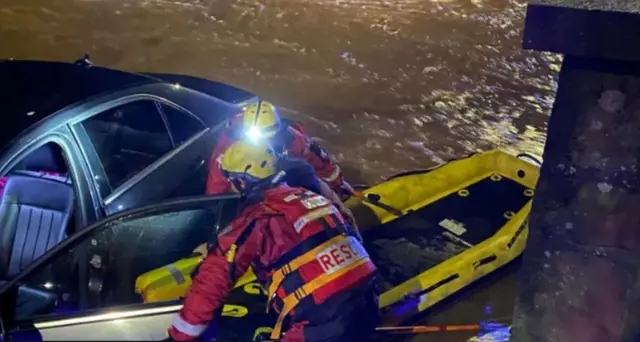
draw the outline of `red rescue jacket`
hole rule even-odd
[[[279,339],[284,318],[291,315],[293,326],[304,320],[305,313],[332,296],[354,288],[371,279],[376,269],[364,248],[356,239],[348,234],[349,228],[337,209],[326,198],[306,190],[283,185],[266,191],[262,202],[245,208],[240,216],[227,227],[219,237],[217,246],[211,250],[199,268],[179,314],[175,317],[169,333],[176,340],[189,340],[197,338],[206,328],[216,310],[222,306],[223,302],[236,280],[252,266],[257,277],[263,284],[269,295],[269,306],[280,314],[271,339]],[[286,334],[286,340],[292,339],[294,334]]]
[[[287,154],[291,156],[303,159],[313,167],[317,175],[329,184],[334,191],[339,194],[343,193],[343,178],[341,170],[337,164],[335,164],[326,151],[320,147],[317,143],[311,142],[306,133],[304,126],[300,123],[283,120],[283,131],[277,134],[273,139],[278,140],[271,143],[275,146],[280,145]],[[228,148],[238,139],[236,131],[241,123],[242,114],[239,114],[230,121],[230,125],[222,131],[210,159],[208,176],[206,188],[206,194],[213,195],[228,193],[230,189],[230,183],[224,176],[220,170],[220,157],[224,152]]]

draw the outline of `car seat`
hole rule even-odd
[[[13,169],[14,170],[43,171],[50,172],[55,172],[61,174],[68,172],[66,165],[61,149],[56,144],[48,143],[36,149],[19,162]]]
[[[22,171],[17,171],[8,175],[3,195],[0,201],[0,252],[0,278],[10,279],[47,251],[62,241],[66,237],[67,229],[73,211],[74,197],[74,190],[69,180],[63,177],[44,175],[36,172]]]

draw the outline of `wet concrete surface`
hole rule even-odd
[[[395,1],[377,0],[264,0],[260,2],[240,0],[3,0],[0,9],[0,58],[39,59],[73,61],[88,51],[95,64],[137,71],[183,73],[217,80],[248,89],[282,106],[286,115],[304,121],[312,135],[320,137],[324,146],[339,160],[353,182],[374,183],[396,172],[425,167],[473,152],[499,148],[514,152],[526,151],[540,156],[545,137],[546,124],[555,89],[555,79],[561,60],[557,55],[522,51],[520,47],[525,5],[514,0],[401,0]],[[486,316],[509,316],[513,301],[514,271],[500,273],[500,279],[486,282],[472,294],[464,294],[448,307],[442,308],[423,322],[458,324],[475,323]],[[420,336],[413,341],[462,341],[466,336],[438,335]],[[493,308],[490,315],[484,312],[487,306]]]

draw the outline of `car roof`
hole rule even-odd
[[[198,91],[217,98],[221,100],[235,104],[239,104],[258,96],[246,90],[223,83],[209,80],[192,76],[176,74],[156,73],[143,73],[146,75],[171,83],[177,83],[190,89]]]
[[[0,131],[0,150],[15,137],[39,121],[63,108],[101,93],[114,91],[135,85],[160,82],[159,80],[143,75],[95,66],[89,66],[78,63],[53,62],[49,61],[0,60],[0,112],[3,119]]]

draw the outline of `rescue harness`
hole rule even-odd
[[[268,206],[267,211],[255,209],[252,214],[243,221],[245,228],[226,253],[230,279],[235,282],[236,272],[234,260],[237,251],[251,234],[256,224],[256,220],[266,216],[283,215],[303,238],[300,242],[267,268],[270,277],[266,284],[268,299],[266,311],[273,307],[279,315],[270,337],[275,340],[281,337],[283,323],[287,316],[292,316],[295,308],[303,311],[305,307],[320,303],[332,295],[351,288],[374,273],[375,267],[361,243],[355,238],[337,209],[325,198],[312,192],[287,187],[284,200],[279,203],[269,203],[269,195],[266,195],[266,204],[262,203],[257,206]]]

